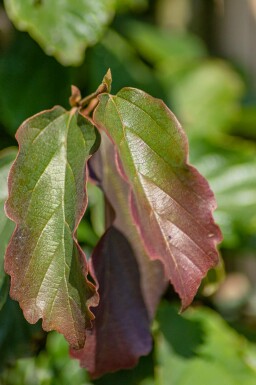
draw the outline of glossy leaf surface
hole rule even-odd
[[[75,232],[87,204],[87,195],[85,190],[86,174],[86,162],[92,153],[97,149],[99,136],[93,125],[74,108],[69,112],[60,107],[56,107],[51,110],[43,112],[24,122],[17,132],[17,138],[20,148],[18,157],[11,170],[9,178],[9,198],[6,205],[7,214],[17,225],[15,232],[8,247],[5,260],[5,270],[11,277],[11,297],[19,302],[26,318],[31,323],[35,323],[39,318],[43,318],[43,326],[46,331],[54,329],[62,333],[74,348],[83,347],[85,339],[85,329],[91,325],[92,314],[89,308],[97,303],[97,298],[94,287],[87,279],[87,265],[85,256],[76,241]]]
[[[114,7],[114,0],[56,0],[58,1],[42,0],[33,1],[27,0],[5,0],[6,9],[9,16],[18,29],[27,31],[42,47],[48,55],[53,55],[64,65],[76,65],[81,63],[84,56],[84,51],[87,46],[95,44],[101,36],[106,25],[109,21],[113,13]]]
[[[14,160],[17,153],[16,149],[11,148],[0,152],[0,310],[5,302],[9,288],[8,283],[8,278],[4,271],[4,257],[6,248],[12,233],[14,229],[14,223],[7,218],[4,211],[4,203],[8,196],[7,180],[10,168]]]
[[[182,307],[186,308],[191,302],[201,282],[207,271],[218,263],[218,254],[216,250],[216,244],[222,239],[219,229],[215,224],[212,217],[212,212],[216,206],[213,194],[206,181],[193,167],[188,164],[188,148],[186,136],[175,117],[162,101],[158,100],[139,90],[128,88],[124,88],[115,96],[105,94],[100,96],[100,102],[94,114],[94,119],[97,125],[107,131],[116,145],[122,163],[119,168],[121,173],[126,175],[132,188],[131,193],[131,210],[147,251],[151,258],[161,260],[164,266],[166,275],[170,280],[182,301]]]

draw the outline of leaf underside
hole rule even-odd
[[[140,356],[148,354],[152,345],[150,329],[150,322],[153,317],[160,298],[168,283],[164,278],[163,270],[159,261],[150,261],[141,242],[129,209],[129,186],[120,176],[117,170],[115,155],[115,148],[104,132],[101,132],[101,148],[91,159],[89,163],[90,175],[101,186],[106,198],[106,221],[110,226],[92,255],[92,262],[93,274],[99,285],[100,303],[94,312],[96,317],[92,331],[87,336],[85,345],[82,351],[72,351],[71,355],[79,359],[82,366],[86,367],[93,378],[101,376],[105,373],[131,367],[137,363]],[[113,209],[116,215],[113,219]]]
[[[216,206],[213,194],[206,180],[193,167],[188,164],[188,146],[186,137],[179,123],[163,102],[150,96],[142,91],[130,88],[124,88],[115,96],[104,94],[99,97],[99,104],[94,113],[94,123],[107,132],[116,146],[119,158],[119,170],[123,177],[128,179],[131,186],[130,197],[130,206],[133,216],[147,252],[151,259],[161,261],[165,269],[166,277],[170,280],[181,299],[183,309],[189,306],[195,295],[202,279],[210,268],[214,267],[219,261],[216,245],[221,239],[221,234],[219,229],[213,221],[212,212]]]
[[[34,1],[28,0],[5,0],[5,6],[9,16],[17,28],[29,32],[32,37],[38,42],[47,53],[54,56],[64,65],[77,65],[81,63],[84,56],[85,47],[95,44],[101,36],[105,27],[112,17],[114,9],[114,0],[59,0],[55,1],[45,0],[38,0]]]
[[[137,261],[132,249],[123,234],[112,225],[104,235],[95,249],[92,258],[92,271],[95,278],[99,283],[100,304],[94,311],[95,317],[94,327],[87,336],[84,349],[76,351],[72,351],[71,355],[79,359],[82,366],[86,367],[93,379],[106,373],[118,370],[122,368],[129,368],[134,366],[141,355],[145,355],[150,352],[152,344],[149,326],[149,319],[140,288],[140,275]]]
[[[99,136],[93,125],[74,108],[69,112],[60,107],[56,107],[51,110],[43,112],[27,120],[19,129],[16,136],[19,144],[19,154],[11,170],[9,178],[9,196],[6,206],[7,215],[16,223],[16,229],[7,250],[5,260],[5,270],[11,277],[11,297],[19,302],[25,317],[31,323],[35,323],[39,318],[43,318],[43,328],[48,331],[54,329],[63,334],[73,348],[80,348],[84,345],[86,328],[91,326],[93,315],[90,310],[90,306],[96,306],[98,300],[94,285],[87,280],[87,264],[85,256],[77,243],[75,232],[87,205],[87,197],[85,186],[87,177],[86,164],[89,157],[97,149]]]

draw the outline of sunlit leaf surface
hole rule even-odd
[[[116,145],[122,164],[119,165],[120,173],[127,177],[131,186],[131,210],[147,251],[151,258],[161,260],[164,266],[166,275],[170,280],[182,301],[182,307],[186,308],[191,302],[201,282],[207,271],[218,263],[218,254],[215,246],[222,239],[219,229],[215,224],[212,217],[212,212],[216,206],[213,194],[207,182],[193,167],[188,164],[188,149],[186,137],[179,123],[169,109],[160,101],[137,89],[124,88],[115,96],[105,94],[100,96],[100,102],[95,112],[94,118],[97,125],[107,131]]]
[[[64,334],[66,338],[73,347],[78,348],[84,346],[85,336],[85,329],[91,325],[90,320],[94,317],[88,307],[97,303],[97,298],[94,287],[87,279],[87,265],[85,256],[76,241],[75,232],[87,204],[87,196],[85,188],[86,176],[86,162],[92,153],[98,148],[98,135],[92,124],[75,109],[68,112],[60,107],[56,107],[51,110],[43,112],[27,120],[18,130],[17,137],[20,149],[18,157],[11,170],[9,178],[9,197],[6,207],[8,216],[17,224],[15,233],[8,247],[5,262],[5,270],[11,277],[11,297],[19,302],[26,318],[31,323],[35,323],[39,318],[43,318],[43,326],[46,331],[54,329]]]

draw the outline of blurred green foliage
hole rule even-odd
[[[246,274],[245,266],[249,257],[255,261],[256,235],[256,115],[255,94],[249,93],[243,78],[230,61],[210,55],[205,40],[192,32],[190,25],[194,26],[194,31],[200,29],[197,16],[193,19],[193,11],[206,2],[200,0],[196,6],[193,0],[154,1],[116,0],[116,16],[111,25],[95,45],[87,49],[83,63],[77,67],[64,67],[52,57],[47,55],[27,33],[16,31],[9,21],[0,2],[0,149],[14,145],[14,133],[23,120],[36,113],[57,104],[67,107],[71,84],[77,85],[85,95],[95,90],[109,66],[113,74],[113,93],[125,86],[138,87],[164,100],[177,115],[188,135],[190,147],[190,160],[208,180],[216,196],[218,208],[215,212],[215,217],[222,230],[224,239],[220,249],[228,272],[237,269],[234,261],[239,260],[240,273]],[[38,324],[33,326],[26,323],[17,304],[8,299],[0,312],[0,385],[46,384],[61,385],[69,384],[128,385],[186,385],[197,384],[254,385],[256,375],[256,347],[233,329],[216,313],[208,308],[219,304],[205,296],[206,290],[202,287],[196,301],[200,306],[187,311],[183,316],[177,315],[177,309],[166,302],[161,305],[153,329],[156,346],[149,357],[143,357],[135,369],[107,375],[100,379],[91,382],[76,361],[69,359],[67,345],[62,336],[50,332],[45,343],[45,335]],[[78,231],[78,238],[88,257],[104,229],[104,198],[97,187],[89,185],[89,207]],[[0,154],[0,264],[3,264],[3,256],[7,241],[6,228],[13,225],[6,222],[3,206],[6,195],[7,167],[14,158],[15,149]],[[251,290],[241,306],[232,310],[236,328],[256,340],[256,310],[250,310],[249,317],[248,307],[255,298],[256,284],[251,279]],[[1,269],[0,274],[0,308],[4,303],[6,291],[1,286],[8,288],[8,280]],[[218,280],[223,277],[223,269],[222,272],[212,272],[203,284],[218,287]],[[175,297],[171,291],[165,295],[170,303]],[[33,357],[16,359],[29,355]]]

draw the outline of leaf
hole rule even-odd
[[[139,356],[148,354],[151,349],[151,338],[149,330],[149,325],[148,315],[143,300],[140,288],[140,279],[138,266],[132,249],[122,233],[114,227],[110,227],[101,239],[92,256],[94,275],[99,283],[98,289],[100,297],[100,303],[97,309],[94,310],[95,318],[94,329],[87,336],[84,349],[72,351],[72,356],[80,359],[81,365],[87,368],[92,378],[96,378],[107,372],[115,371],[121,368],[130,368],[136,364]]]
[[[10,148],[0,152],[0,311],[8,295],[9,285],[8,278],[4,271],[4,257],[6,248],[9,241],[12,233],[14,229],[14,225],[6,216],[4,210],[4,203],[8,196],[7,179],[9,172],[11,166],[16,156],[17,152],[15,148]]]
[[[98,244],[92,256],[92,262],[95,279],[99,284],[100,304],[94,311],[96,317],[94,327],[87,337],[84,350],[72,352],[73,356],[80,359],[81,365],[86,367],[93,377],[98,377],[105,373],[131,367],[137,363],[140,356],[148,354],[151,349],[150,321],[153,317],[161,295],[166,287],[166,281],[163,277],[162,267],[158,261],[150,261],[143,247],[128,208],[129,185],[120,177],[116,168],[114,147],[103,131],[100,150],[93,157],[90,161],[90,169],[103,190],[108,201],[106,213],[110,212],[109,204],[113,205],[116,215],[113,224],[107,215],[107,222],[112,224]]]
[[[45,347],[37,354],[32,357],[28,357],[17,360],[10,365],[5,367],[2,373],[0,373],[0,384],[16,385],[27,384],[40,385],[44,384],[69,385],[73,383],[77,385],[93,385],[89,382],[87,373],[81,368],[79,366],[78,362],[74,360],[70,360],[69,353],[68,343],[60,333],[52,332],[47,335]]]
[[[89,200],[90,214],[90,218],[93,230],[98,237],[100,237],[104,234],[105,230],[105,215],[104,211],[105,211],[104,197],[102,192],[95,184],[89,183],[88,184],[88,194]]]
[[[166,275],[181,298],[183,310],[190,304],[201,282],[207,271],[218,263],[218,254],[216,250],[216,245],[221,239],[219,228],[215,225],[212,216],[212,212],[216,205],[213,194],[204,178],[191,166],[187,162],[187,140],[181,127],[174,116],[162,102],[139,90],[124,88],[115,96],[104,94],[99,97],[100,101],[94,115],[94,120],[96,124],[106,130],[116,145],[124,171],[131,185],[131,207],[135,221],[144,242],[145,249],[153,260],[159,260],[163,263]]]
[[[227,136],[225,141],[221,138],[213,144],[206,140],[193,141],[193,149],[192,154],[193,158],[193,162],[207,179],[216,196],[218,207],[214,215],[216,221],[221,228],[224,237],[223,246],[229,248],[236,248],[244,245],[244,239],[243,235],[255,234],[256,230],[256,178],[255,155],[255,146],[249,146],[242,141]]]
[[[6,10],[10,18],[19,30],[26,31],[40,44],[47,54],[55,56],[63,65],[77,65],[82,63],[85,48],[94,44],[99,40],[103,33],[105,27],[110,20],[113,14],[115,1],[111,0],[59,0],[54,2],[47,0],[5,0],[5,4]]]
[[[241,79],[233,69],[223,61],[212,60],[205,62],[178,82],[172,91],[172,102],[177,113],[181,117],[190,137],[195,136],[203,137],[210,136],[222,131],[226,131],[234,122],[239,115],[240,101],[244,91],[244,85]]]
[[[169,31],[166,29],[161,29],[146,23],[143,23],[132,20],[125,23],[125,32],[142,57],[144,57],[148,62],[153,64],[157,71],[158,78],[162,80],[163,85],[169,93],[170,83],[175,83],[182,75],[202,61],[202,58],[206,56],[206,48],[204,45],[203,41],[191,33],[173,31]]]
[[[0,120],[7,132],[14,135],[18,127],[23,121],[37,112],[49,108],[57,103],[65,104],[69,97],[71,78],[70,69],[63,67],[52,58],[45,55],[34,41],[26,34],[16,32],[12,43],[8,49],[4,54],[0,56],[0,82],[1,86],[0,93]],[[15,113],[13,113],[13,106],[15,106]],[[37,95],[40,88],[40,96]],[[19,96],[22,92],[22,98]]]
[[[31,355],[35,355],[44,344],[45,340],[45,334],[42,330],[39,323],[32,325],[28,324],[23,315],[18,303],[8,298],[0,313],[0,350],[1,354],[0,367],[0,384],[2,380],[1,376],[2,370],[13,365],[17,358],[26,357]]]
[[[206,308],[202,308],[190,309],[181,316],[177,316],[176,309],[172,308],[168,303],[163,303],[160,307],[157,319],[158,327],[155,336],[155,344],[156,364],[158,369],[156,372],[156,383],[160,385],[165,385],[169,384],[176,385],[204,384],[215,385],[216,383],[232,385],[246,384],[247,385],[253,385],[255,381],[255,364],[250,365],[249,360],[249,356],[253,359],[252,352],[252,345],[244,338],[231,329],[219,315],[211,310]],[[189,355],[184,354],[189,347],[192,348]]]
[[[19,302],[26,318],[31,323],[35,323],[39,318],[43,318],[43,328],[48,331],[54,329],[62,333],[74,348],[80,348],[84,345],[85,337],[85,328],[91,326],[90,320],[94,318],[89,307],[97,305],[97,297],[94,285],[86,279],[87,271],[87,265],[85,256],[76,241],[75,233],[79,222],[84,213],[87,202],[87,197],[85,189],[86,176],[86,162],[92,153],[97,149],[99,136],[93,125],[74,108],[69,113],[61,107],[56,107],[51,110],[45,111],[27,120],[19,129],[17,133],[17,138],[20,148],[19,154],[11,170],[9,178],[9,198],[6,205],[6,210],[9,217],[16,222],[16,229],[7,250],[5,261],[6,272],[11,276],[11,297]]]
[[[148,6],[148,0],[116,0],[117,10],[122,12],[126,11],[130,9],[133,11],[138,11],[145,10]]]
[[[138,88],[146,88],[148,92],[162,96],[162,89],[157,78],[150,67],[144,63],[129,41],[112,29],[108,29],[101,42],[88,51],[86,63],[90,76],[87,80],[87,82],[91,90],[94,90],[96,86],[101,82],[103,76],[109,67],[115,75],[115,81],[112,87],[113,92],[116,92],[124,86],[128,84]]]
[[[91,158],[89,163],[90,173],[93,172],[93,176],[101,187],[107,199],[106,204],[110,204],[115,213],[115,217],[112,225],[119,230],[126,238],[129,242],[135,254],[140,272],[140,283],[149,318],[153,319],[157,307],[161,296],[167,287],[167,281],[164,277],[162,265],[159,261],[151,261],[140,238],[139,233],[134,225],[132,214],[129,208],[129,197],[130,185],[118,173],[117,154],[115,148],[106,134],[101,131],[101,146],[99,151]],[[109,217],[105,220],[109,223]]]

